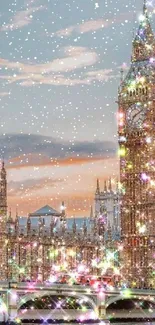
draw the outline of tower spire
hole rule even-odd
[[[120,82],[122,85],[123,81],[124,75],[124,71],[123,68],[121,68],[120,73]]]
[[[144,0],[143,7],[143,14],[145,15],[147,11],[147,9],[146,0]]]
[[[16,205],[16,219],[18,219],[18,207]]]
[[[143,13],[140,17],[140,24],[137,32],[135,37],[133,41],[132,62],[140,61],[144,61],[150,59],[153,55],[154,57],[155,47],[155,40],[154,35],[152,30],[148,13],[147,5],[147,1],[145,0],[144,0],[143,5]]]
[[[154,34],[152,30],[148,13],[147,5],[147,1],[145,0],[144,0],[143,5],[143,13],[140,17],[140,22],[138,30],[135,37],[134,38],[133,43],[132,58],[132,62],[143,61],[149,60],[152,57],[154,57],[155,49],[155,41]]]
[[[62,201],[61,210],[61,221],[64,221],[66,216],[65,209],[66,208],[65,205],[64,201]]]

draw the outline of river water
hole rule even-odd
[[[155,321],[141,321],[137,322],[137,321],[133,319],[133,321],[122,322],[118,320],[117,322],[115,321],[114,323],[111,319],[110,324],[111,325],[155,325]],[[28,325],[42,325],[40,324],[46,325],[50,325],[50,321],[49,323],[47,322],[43,323],[41,322],[35,323],[27,320],[26,322],[22,322],[19,324]],[[84,322],[82,323],[73,323],[75,322],[71,323],[72,322],[68,323],[58,323],[56,321],[54,325],[76,325],[74,324],[79,325],[77,324],[82,325],[82,324],[85,325],[89,325],[89,322],[88,324]],[[95,324],[98,325],[106,325],[110,323],[106,321],[104,321],[106,322],[102,321],[101,322]],[[96,323],[92,324],[92,325],[96,325],[94,324]],[[39,319],[42,320],[44,319]]]
[[[147,321],[140,321],[140,320],[137,322],[138,321],[133,319],[132,322],[130,318],[130,321],[127,320],[123,322],[123,321],[121,322],[120,320],[114,321],[111,319],[110,321],[110,325],[155,325],[155,321],[153,320],[152,322],[151,320]],[[66,323],[62,323],[55,321],[54,325],[79,325],[88,325],[92,323],[83,322],[84,323],[74,323],[74,320],[72,324],[72,322]],[[44,325],[50,325],[50,320],[48,324],[48,322],[43,323],[41,322],[36,323],[34,322],[23,320],[23,323],[21,320],[21,324],[28,325],[40,325],[42,323]],[[95,323],[95,322],[91,324],[94,325],[105,325],[109,324],[109,321],[103,320],[104,321],[99,321]],[[43,318],[41,318],[40,321],[43,321]],[[52,322],[51,325],[53,324]]]
[[[119,323],[121,322],[116,323],[110,322],[111,325],[155,325],[155,322],[150,321],[146,322],[138,322],[137,324],[137,322],[133,320],[133,322],[131,322],[125,323],[127,322],[123,323]]]

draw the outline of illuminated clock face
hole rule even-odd
[[[127,121],[127,126],[133,129],[133,128],[136,129],[141,129],[143,125],[143,123],[145,119],[145,115],[146,111],[143,105],[133,104],[135,105],[133,105],[128,109],[126,119],[127,117],[126,123]]]

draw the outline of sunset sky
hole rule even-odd
[[[119,167],[117,153],[117,120],[116,116],[117,108],[117,92],[120,80],[120,70],[123,65],[125,74],[130,61],[133,29],[138,27],[138,21],[143,5],[143,0],[24,0],[6,0],[1,7],[0,22],[1,20],[0,35],[1,42],[0,51],[0,121],[1,129],[0,140],[1,158],[4,157],[6,163],[8,179],[8,205],[14,213],[17,205],[19,214],[24,215],[44,205],[48,204],[59,210],[61,200],[65,201],[68,215],[88,215],[93,199],[97,176],[101,179],[101,188],[105,179],[111,176],[114,183],[118,174]],[[152,12],[151,1],[148,6]]]

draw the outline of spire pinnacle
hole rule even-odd
[[[100,191],[99,178],[98,180],[97,178],[97,185],[96,190],[96,194],[99,194],[100,192]]]
[[[112,189],[112,181],[110,176],[108,189],[111,193]]]
[[[64,201],[62,201],[61,210],[61,220],[66,216],[65,209],[66,208],[65,205]]]
[[[90,219],[93,219],[93,215],[94,217],[93,212],[93,208],[91,204],[90,217]]]
[[[87,233],[87,227],[86,220],[84,220],[83,227],[83,232],[85,236]]]
[[[31,220],[29,215],[27,219],[27,224],[31,224]]]
[[[117,176],[116,183],[116,192],[120,191],[119,190],[119,178]]]
[[[16,205],[16,219],[18,219],[18,207]]]
[[[105,179],[104,186],[104,192],[107,192],[107,183]]]
[[[72,225],[73,234],[74,233],[76,233],[76,227],[77,229],[76,224],[75,217]]]

